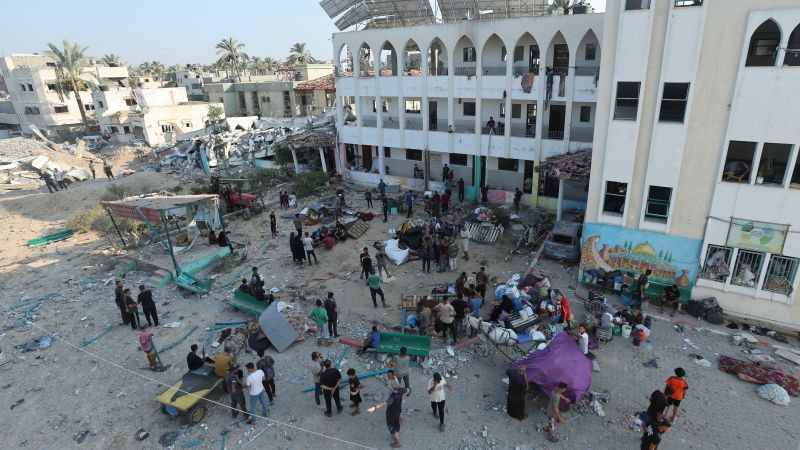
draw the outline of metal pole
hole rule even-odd
[[[124,249],[127,245],[122,235],[114,218],[112,212],[111,214],[110,210],[106,209],[106,211],[117,233],[122,243]]]
[[[165,226],[166,238],[168,249],[170,255],[176,271],[176,277],[181,274],[181,269],[176,259],[174,254],[170,236],[168,224],[166,220],[165,215],[162,210],[160,213],[161,221],[168,225]]]
[[[405,328],[407,313],[407,308],[404,306],[402,309],[402,315],[401,330],[401,334],[405,334]]]

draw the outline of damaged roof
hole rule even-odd
[[[592,149],[585,149],[576,152],[551,156],[547,158],[540,165],[536,167],[536,171],[544,173],[549,176],[564,180],[588,181],[590,176],[591,169]]]
[[[335,127],[332,123],[327,125],[311,128],[307,128],[287,136],[281,143],[292,146],[307,147],[332,146],[335,144]]]
[[[335,91],[335,80],[333,74],[330,74],[311,80],[306,81],[299,84],[295,87],[295,90],[306,91],[320,90],[331,91]]]
[[[177,208],[210,200],[217,201],[219,196],[211,194],[202,194],[200,195],[177,195],[173,196],[157,195],[145,197],[130,197],[117,201],[104,201],[100,203],[102,207],[112,212],[115,217],[124,218],[139,221],[143,221],[137,210],[137,208],[141,210],[145,217],[150,221],[154,223],[161,223],[161,212]]]

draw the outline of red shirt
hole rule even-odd
[[[562,322],[566,322],[570,320],[571,320],[572,316],[570,306],[568,301],[565,296],[564,298],[563,295],[561,300],[562,318]]]

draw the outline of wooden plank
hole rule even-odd
[[[775,350],[775,354],[797,365],[800,365],[800,354],[790,351],[782,349]]]

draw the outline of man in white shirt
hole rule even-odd
[[[593,371],[595,372],[599,372],[599,366],[596,360],[596,356],[589,351],[589,337],[585,326],[581,324],[579,327],[579,331],[578,344],[582,352],[586,357],[592,361]]]
[[[313,245],[313,241],[310,236],[308,232],[306,232],[304,237],[302,241],[309,265],[311,265],[311,257],[314,256],[314,262],[318,265],[318,261],[314,249]]]
[[[250,403],[250,420],[246,423],[251,424],[255,424],[256,420],[256,414],[257,402],[261,405],[262,412],[264,417],[268,416],[269,412],[265,391],[263,385],[263,381],[265,381],[265,373],[261,370],[256,370],[255,365],[251,362],[245,364],[249,374],[247,377],[245,385],[248,390]]]
[[[67,186],[64,180],[63,176],[63,172],[62,172],[57,168],[56,167],[53,171],[53,178],[60,189],[66,190]]]

